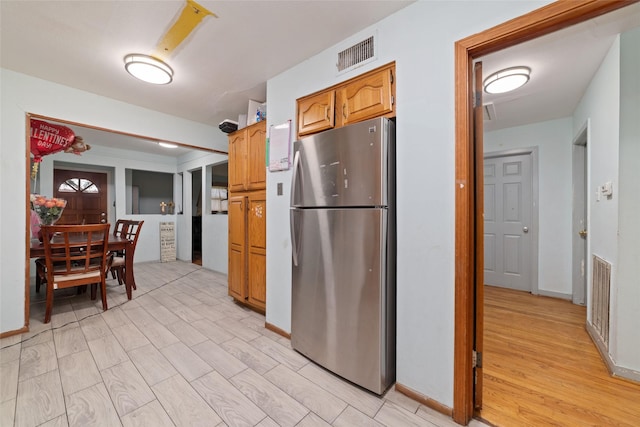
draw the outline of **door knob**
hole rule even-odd
[[[587,234],[587,230],[585,229],[582,230],[578,232],[578,233],[581,238],[586,238]]]
[[[529,230],[528,227],[524,226],[526,227],[523,227],[523,231],[524,233],[528,233]]]

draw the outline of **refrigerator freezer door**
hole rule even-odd
[[[385,118],[379,118],[320,133],[305,138],[294,143],[294,167],[292,184],[291,205],[297,207],[343,207],[388,206],[388,177],[389,144],[393,144],[393,122]]]
[[[394,337],[395,330],[388,320],[395,318],[395,313],[388,313],[393,299],[392,289],[387,289],[386,248],[387,209],[368,208],[364,209],[291,209],[291,217],[297,263],[293,268],[291,344],[293,348],[335,373],[375,393],[382,394],[395,378]]]

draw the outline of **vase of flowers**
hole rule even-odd
[[[30,199],[32,211],[36,213],[38,217],[40,225],[52,225],[56,223],[62,214],[67,202],[63,199],[57,198],[48,198],[45,196],[35,194],[31,194]],[[37,228],[37,235],[39,240],[42,241],[42,234],[38,226]]]

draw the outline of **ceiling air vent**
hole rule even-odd
[[[338,52],[338,57],[337,68],[339,72],[354,68],[362,64],[375,57],[375,49],[374,36],[370,36],[370,37],[348,48]]]
[[[494,104],[492,103],[487,103],[483,105],[483,111],[484,121],[490,121],[495,119],[496,117]]]

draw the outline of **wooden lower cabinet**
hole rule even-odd
[[[228,287],[229,295],[239,300],[243,300],[246,293],[246,209],[247,198],[246,195],[233,195],[229,197],[228,206],[228,227],[229,231],[228,242],[229,246],[228,263]]]
[[[266,310],[266,191],[258,191],[239,194],[232,194],[229,200],[229,264],[228,277],[229,295],[238,301],[262,312]]]

